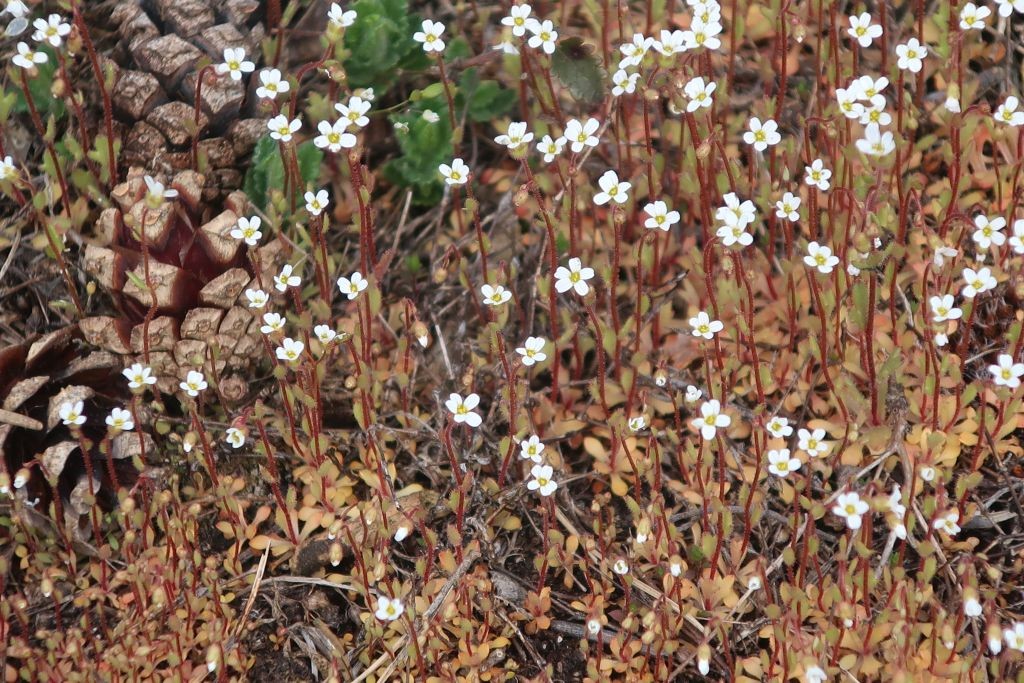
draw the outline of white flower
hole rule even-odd
[[[775,438],[784,438],[790,436],[793,432],[793,427],[789,425],[788,419],[780,416],[775,416],[769,420],[766,426],[767,431]]]
[[[341,277],[337,280],[337,284],[341,293],[347,296],[348,300],[355,300],[359,295],[363,291],[368,287],[368,280],[364,278],[361,272],[356,271],[349,278]]]
[[[135,363],[122,371],[123,376],[127,379],[129,388],[134,389],[142,388],[147,385],[151,385],[157,383],[157,378],[152,375],[152,369],[139,363]]]
[[[375,613],[375,617],[382,622],[389,622],[398,620],[404,611],[404,605],[398,598],[392,599],[383,596],[379,596],[377,601],[377,605]]]
[[[631,183],[624,181],[620,182],[616,172],[609,169],[599,178],[598,183],[602,191],[595,195],[593,199],[594,203],[598,205],[603,205],[613,200],[616,204],[622,204],[629,200],[628,193],[631,187]]]
[[[862,516],[868,512],[869,508],[868,504],[860,499],[859,495],[855,492],[848,492],[838,496],[836,504],[832,509],[833,513],[845,519],[848,528],[853,531],[860,529],[862,522]]]
[[[283,328],[285,321],[283,317],[276,313],[267,312],[261,317],[264,322],[260,329],[261,333],[268,335],[275,333]]]
[[[869,47],[874,39],[880,37],[884,31],[880,25],[871,23],[871,16],[867,11],[857,16],[849,16],[850,27],[847,31],[849,35],[855,39],[861,47]]]
[[[858,119],[863,110],[863,105],[858,102],[859,90],[853,85],[848,89],[837,88],[836,93],[837,103],[840,110],[846,118],[853,119]]]
[[[304,195],[304,199],[306,203],[305,207],[308,213],[312,216],[319,216],[326,207],[329,201],[329,193],[323,189],[315,192],[307,191]]]
[[[804,257],[804,263],[808,266],[817,269],[820,274],[830,274],[835,266],[839,263],[838,257],[834,256],[830,248],[826,246],[820,245],[816,242],[812,242],[808,244],[808,255]]]
[[[991,10],[986,6],[977,6],[973,3],[969,2],[964,5],[960,12],[959,16],[960,20],[959,25],[962,30],[979,30],[984,28],[985,24],[984,20],[991,14]]]
[[[756,210],[752,201],[746,200],[741,203],[739,199],[735,193],[730,192],[723,196],[726,205],[716,208],[715,219],[723,222],[730,226],[737,226],[743,228],[753,222],[756,216]]]
[[[5,8],[0,13],[0,15],[5,14],[10,14],[15,18],[22,18],[28,15],[30,11],[29,7],[21,0],[7,0]]]
[[[335,108],[342,118],[358,128],[362,128],[368,125],[370,119],[365,115],[371,107],[371,101],[367,98],[354,96],[345,104],[341,103],[335,104]]]
[[[972,596],[965,598],[963,605],[965,616],[972,618],[982,616],[983,610],[981,603],[976,598]]]
[[[755,591],[759,590],[762,586],[762,582],[759,576],[754,575],[749,578],[747,584],[747,591]]]
[[[824,441],[826,434],[824,429],[819,428],[812,431],[805,429],[798,429],[798,448],[808,453],[811,458],[815,458],[827,454],[831,448],[831,444]]]
[[[999,386],[1006,386],[1011,389],[1015,389],[1021,385],[1021,376],[1024,376],[1024,363],[1014,363],[1013,356],[1009,354],[999,354],[996,364],[988,366],[988,370],[992,374],[994,383]]]
[[[635,33],[632,38],[631,42],[623,44],[618,48],[623,57],[619,62],[619,69],[623,69],[640,65],[644,57],[653,44],[653,38],[645,36],[639,33]]]
[[[469,394],[464,400],[460,394],[452,392],[445,405],[452,414],[454,422],[459,423],[464,423],[470,427],[475,428],[479,426],[482,422],[482,417],[473,410],[478,406],[480,400],[478,395],[474,393]]]
[[[426,121],[430,123],[436,123],[440,120],[440,116],[434,110],[427,109],[422,112],[421,117]]]
[[[512,293],[504,288],[502,285],[495,285],[485,284],[481,286],[481,292],[484,297],[484,305],[499,306],[509,301],[512,297]]]
[[[689,323],[692,328],[692,335],[698,337],[702,337],[707,340],[711,339],[725,327],[721,321],[711,319],[707,312],[701,311],[694,317],[689,319]]]
[[[913,73],[919,73],[923,67],[923,59],[927,54],[927,48],[921,44],[917,38],[910,38],[907,43],[895,46],[895,52],[898,58],[897,65],[899,69],[908,70]]]
[[[872,123],[867,125],[864,138],[857,140],[855,144],[858,150],[865,154],[873,156],[884,156],[890,154],[895,148],[895,143],[892,131],[881,132],[878,124]]]
[[[146,202],[152,207],[159,207],[165,199],[172,199],[178,197],[178,191],[174,188],[169,189],[149,175],[145,175],[144,180],[147,187]]]
[[[998,10],[999,17],[1008,17],[1015,11],[1018,13],[1024,13],[1024,0],[995,0]]]
[[[988,249],[991,245],[1002,246],[1006,240],[1006,236],[1002,232],[1006,225],[1005,219],[1001,217],[990,219],[983,215],[979,215],[974,218],[974,222],[976,229],[972,235],[974,241],[981,249]]]
[[[1014,222],[1012,228],[1013,234],[1009,239],[1009,243],[1015,254],[1024,254],[1024,219],[1019,219]],[[0,179],[2,179],[2,175],[0,175]]]
[[[322,121],[318,124],[319,135],[315,137],[313,141],[315,146],[333,153],[337,153],[344,148],[349,149],[355,147],[357,143],[356,135],[346,132],[350,122],[344,118],[340,118],[333,123]]]
[[[526,31],[527,25],[531,12],[531,6],[528,4],[515,5],[510,8],[509,16],[503,17],[501,21],[501,25],[511,27],[513,36],[518,37],[524,36]]]
[[[951,91],[947,91],[947,96],[943,105],[949,113],[960,113],[962,110],[961,106],[955,94]]]
[[[713,81],[706,83],[702,77],[695,77],[687,82],[684,86],[683,91],[688,100],[686,110],[688,113],[692,113],[702,108],[708,108],[713,104],[712,95],[715,91],[717,87],[717,83]]]
[[[544,155],[543,158],[544,163],[551,163],[563,150],[566,141],[561,137],[554,141],[549,135],[545,135],[537,145],[537,150]]]
[[[231,237],[238,240],[242,240],[249,246],[256,246],[263,235],[259,229],[261,225],[261,219],[256,216],[249,218],[243,217],[238,219],[236,226],[230,232]]]
[[[948,336],[944,333],[937,333],[934,337],[934,343],[939,347],[944,347],[948,342]]]
[[[933,263],[937,268],[943,266],[946,258],[952,259],[958,255],[958,250],[944,246],[940,246],[935,251],[933,258]],[[1012,237],[1011,239],[1011,245],[1012,243]]]
[[[268,120],[267,124],[272,139],[284,142],[289,142],[292,138],[293,134],[301,128],[301,121],[297,118],[290,120],[285,115],[278,115]]]
[[[537,435],[533,435],[529,438],[520,442],[520,458],[527,459],[535,463],[540,464],[543,458],[542,454],[546,445],[542,443]]]
[[[505,146],[510,150],[515,150],[522,145],[531,142],[534,137],[533,133],[527,132],[527,123],[523,122],[511,122],[508,126],[506,134],[500,135],[495,138],[495,142]]]
[[[830,187],[830,179],[832,175],[832,171],[824,167],[824,162],[820,159],[815,159],[810,166],[805,166],[805,181],[807,185],[815,187],[821,191],[827,191]]]
[[[636,85],[640,77],[639,73],[630,73],[620,68],[613,74],[612,79],[613,86],[612,91],[613,96],[618,97],[624,94],[630,94],[635,93]]]
[[[546,361],[547,356],[543,351],[547,341],[542,337],[531,337],[526,338],[522,347],[516,348],[516,352],[520,355],[523,365],[528,367],[540,362]]]
[[[863,107],[858,121],[863,125],[876,124],[880,126],[885,126],[891,124],[892,118],[890,114],[885,111],[886,101],[884,95],[876,94],[869,101],[869,106]]]
[[[685,393],[684,400],[688,403],[693,404],[700,400],[703,394],[701,390],[692,385],[688,385]]]
[[[326,324],[319,324],[314,327],[313,331],[320,343],[326,346],[332,343],[336,339],[337,335],[336,331],[333,328]]]
[[[651,229],[660,229],[666,232],[681,219],[678,211],[669,211],[666,202],[660,200],[644,205],[644,211],[649,217],[645,220],[644,227]]]
[[[781,141],[781,136],[777,131],[778,125],[774,120],[769,119],[762,123],[760,119],[756,117],[752,117],[748,124],[749,130],[743,134],[743,139],[745,143],[753,146],[755,150],[761,152]]]
[[[781,199],[776,204],[776,216],[781,219],[788,220],[792,222],[798,221],[800,217],[799,212],[799,208],[801,204],[801,199],[790,192],[786,192]]]
[[[12,157],[8,155],[0,159],[0,182],[12,182],[17,178],[19,174]]]
[[[931,482],[935,480],[937,473],[934,467],[928,466],[922,466],[919,471],[919,475],[922,480],[926,482]]]
[[[660,39],[654,42],[652,46],[660,53],[667,57],[671,57],[676,54],[682,53],[686,51],[686,36],[685,32],[678,30],[670,31],[662,29],[660,32]]]
[[[463,185],[468,181],[470,169],[461,158],[457,158],[452,161],[451,165],[443,164],[439,164],[439,171],[448,185]]]
[[[600,621],[597,619],[590,619],[587,623],[587,629],[589,633],[593,636],[597,636],[600,632],[602,628]]]
[[[328,18],[331,24],[338,28],[343,28],[352,26],[357,18],[357,14],[355,10],[344,11],[337,2],[332,4],[328,12]]]
[[[192,370],[188,372],[185,380],[179,384],[180,388],[184,391],[191,397],[197,397],[200,392],[208,388],[207,382],[202,372]]]
[[[629,571],[629,566],[626,561],[620,558],[615,561],[612,568],[615,573],[619,575],[626,575]]]
[[[557,488],[557,484],[553,479],[553,468],[549,465],[542,465],[536,464],[531,469],[531,479],[527,484],[528,490],[535,490],[539,492],[541,496],[546,497],[552,495]]]
[[[526,27],[532,34],[527,43],[529,47],[535,49],[539,48],[549,55],[553,54],[555,50],[555,42],[558,38],[558,33],[554,29],[553,23],[549,20],[540,22],[532,18],[527,20]]]
[[[519,50],[515,45],[508,41],[500,41],[492,46],[492,49],[507,55],[519,55]]]
[[[421,43],[425,52],[441,52],[445,49],[445,45],[440,36],[445,32],[445,27],[442,23],[425,20],[421,24],[422,30],[413,34],[414,41]]]
[[[629,419],[628,424],[629,429],[633,432],[638,432],[646,428],[647,424],[646,418],[643,416],[637,416]]]
[[[295,362],[300,358],[305,347],[304,342],[285,337],[282,341],[282,345],[276,349],[276,355],[279,360],[291,363]]]
[[[131,431],[134,427],[134,422],[131,412],[125,409],[115,407],[105,419],[106,426],[118,431]]]
[[[722,32],[722,26],[718,21],[710,19],[706,21],[696,16],[692,20],[689,30],[683,32],[684,43],[686,50],[693,50],[701,47],[705,47],[711,50],[717,50],[721,45],[721,41],[717,36]]]
[[[234,449],[238,449],[244,446],[246,439],[246,434],[244,430],[236,427],[230,427],[226,430],[225,437],[225,441]]]
[[[32,50],[25,42],[19,42],[17,45],[18,54],[11,59],[15,65],[25,69],[31,69],[37,64],[47,63],[48,57],[45,52]]]
[[[958,523],[960,516],[959,510],[954,508],[936,518],[933,523],[933,528],[944,532],[951,536],[955,536],[960,532],[961,528]]]
[[[721,413],[721,406],[718,400],[713,399],[703,403],[700,408],[701,416],[691,421],[692,425],[700,430],[702,438],[706,440],[711,440],[715,438],[718,428],[723,428],[728,427],[731,423],[731,418],[727,415]]]
[[[257,308],[257,309],[265,307],[269,300],[269,295],[261,289],[245,289],[245,295],[248,301],[248,308]]]
[[[577,256],[569,259],[568,268],[561,266],[557,268],[554,274],[556,279],[555,287],[557,292],[564,293],[572,289],[580,296],[585,296],[590,290],[587,280],[592,279],[595,274],[594,269],[587,267],[583,267],[581,260]]]
[[[946,294],[942,296],[933,296],[929,298],[929,303],[932,313],[932,321],[936,323],[959,319],[962,317],[962,310],[954,305],[954,298],[952,294]]]
[[[235,81],[240,81],[242,77],[243,73],[249,73],[255,70],[255,66],[253,62],[245,60],[246,53],[244,48],[225,48],[223,52],[224,62],[216,65],[215,70],[218,75],[229,74],[231,79]]]
[[[1003,635],[1007,645],[1011,649],[1019,651],[1024,651],[1024,622],[1013,622],[1012,628],[1004,630]]]
[[[907,531],[903,522],[906,512],[906,508],[902,503],[902,496],[900,486],[896,485],[887,500],[887,504],[899,522],[893,528],[896,537],[900,539],[906,539]]]
[[[996,286],[996,279],[993,277],[989,268],[984,267],[976,271],[969,268],[964,268],[962,274],[965,284],[961,294],[965,297],[973,299],[977,294],[986,292],[992,289]]]
[[[67,22],[58,14],[52,13],[46,19],[38,18],[33,21],[33,27],[36,29],[31,38],[39,43],[46,42],[54,47],[58,47],[62,44],[63,40],[71,31],[71,25]]]
[[[286,291],[288,287],[298,287],[301,283],[301,278],[297,275],[292,275],[293,267],[289,264],[285,264],[282,268],[281,272],[274,279],[276,289],[280,292]]]
[[[397,543],[401,543],[404,539],[408,537],[410,530],[408,526],[402,525],[404,526],[399,526],[394,535],[394,541]]]
[[[1017,96],[1009,96],[997,109],[992,116],[998,121],[1016,127],[1024,125],[1024,112],[1016,111],[1019,103]]]
[[[856,267],[853,263],[849,263],[846,268],[846,270],[850,277],[857,277],[861,272],[860,268]]]
[[[804,673],[804,683],[825,683],[828,679],[826,672],[819,666],[815,665],[807,668]]]
[[[781,478],[785,478],[789,473],[794,472],[800,469],[802,464],[798,458],[791,457],[789,449],[783,448],[778,450],[768,450],[767,455],[769,464],[768,469],[769,472]]]
[[[581,123],[578,119],[570,119],[566,124],[564,136],[561,138],[570,143],[571,152],[579,154],[586,146],[593,147],[597,146],[599,142],[599,138],[595,135],[600,127],[600,122],[594,118],[589,118],[585,123]]]
[[[59,408],[59,416],[65,426],[78,426],[86,423],[86,416],[83,414],[84,410],[84,405],[83,401],[78,401],[74,403],[68,402],[62,403]]]

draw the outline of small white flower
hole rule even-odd
[[[312,216],[319,216],[325,209],[329,201],[329,194],[327,190],[322,189],[315,192],[309,191],[304,194],[305,206],[308,213]]]
[[[223,52],[224,62],[216,65],[215,70],[218,75],[229,74],[231,79],[235,81],[240,81],[244,73],[251,73],[255,68],[254,63],[245,59],[246,52],[244,48],[225,48]]]
[[[813,458],[826,455],[831,449],[831,444],[825,441],[826,431],[820,428],[812,431],[805,429],[798,429],[798,448],[803,451],[807,452],[810,457]]]
[[[824,167],[824,162],[820,159],[815,159],[810,166],[805,166],[805,181],[807,185],[815,187],[821,191],[827,191],[830,187],[830,179],[832,175],[832,171]]]
[[[129,388],[134,389],[142,388],[145,386],[157,383],[157,378],[152,375],[152,369],[139,363],[135,363],[122,371],[123,376],[127,379]]]
[[[441,23],[428,20],[424,20],[421,26],[422,30],[414,33],[413,37],[414,41],[421,43],[424,51],[428,53],[433,52],[442,52],[445,48],[445,44],[440,37],[445,32],[445,26]]]
[[[952,294],[947,294],[942,296],[934,296],[930,297],[929,302],[932,314],[932,321],[936,323],[959,319],[962,317],[962,310],[954,305],[954,298]]]
[[[639,66],[643,59],[654,42],[652,38],[646,37],[639,33],[635,33],[632,38],[631,42],[623,44],[618,48],[623,57],[618,64],[620,70],[631,67]]]
[[[960,20],[959,25],[962,30],[982,30],[985,26],[985,19],[990,16],[991,10],[986,6],[977,6],[973,3],[968,2],[962,8],[959,16]]]
[[[890,154],[895,148],[895,144],[893,133],[889,131],[882,133],[878,124],[872,123],[867,125],[864,138],[857,140],[855,144],[858,150],[865,154],[872,156],[884,156]]]
[[[1014,622],[1011,629],[1005,629],[1003,633],[1006,644],[1011,650],[1024,651],[1024,622]]]
[[[678,562],[674,561],[669,563],[669,573],[674,577],[678,578],[682,571],[682,565]]]
[[[403,525],[398,528],[395,533],[393,538],[396,543],[400,543],[408,537],[410,530],[408,526]]]
[[[226,430],[225,441],[234,449],[238,449],[244,446],[246,439],[246,434],[244,430],[236,427],[230,427]]]
[[[355,10],[344,11],[337,2],[332,4],[328,12],[328,18],[331,24],[338,28],[344,28],[352,26],[357,18],[357,14]]]
[[[59,416],[65,426],[80,426],[86,422],[86,417],[84,414],[84,405],[83,401],[78,401],[73,403],[69,402],[62,403],[59,408]]]
[[[656,41],[652,45],[658,52],[666,57],[671,57],[677,54],[684,53],[687,49],[686,44],[687,40],[685,32],[680,30],[670,31],[663,29],[660,32],[660,38]]]
[[[624,181],[620,182],[618,177],[615,171],[609,170],[604,173],[600,178],[598,183],[602,191],[595,195],[593,199],[594,203],[598,205],[603,205],[613,200],[616,204],[622,204],[629,200],[628,194],[631,187],[631,183]]]
[[[1018,127],[1024,124],[1024,111],[1016,111],[1019,103],[1017,96],[1009,96],[997,109],[993,115],[996,120],[1014,127]]]
[[[584,147],[596,147],[599,143],[599,139],[596,134],[600,127],[600,122],[594,118],[589,118],[586,122],[582,123],[576,119],[570,119],[566,124],[564,136],[560,140],[568,141],[572,152],[577,154],[583,151]]]
[[[500,41],[492,46],[492,49],[507,55],[519,55],[519,50],[514,44],[508,41]]]
[[[193,398],[198,396],[200,392],[208,388],[207,382],[202,372],[193,370],[188,372],[185,380],[179,384],[180,388]]]
[[[529,438],[520,442],[520,457],[531,461],[538,464],[542,462],[543,458],[542,454],[546,445],[542,443],[537,435],[533,435]]]
[[[723,222],[729,226],[737,226],[742,229],[754,222],[756,215],[756,209],[752,201],[746,200],[741,202],[735,193],[730,192],[723,196],[726,205],[716,208],[715,219]]]
[[[619,69],[612,75],[612,81],[613,85],[612,92],[613,96],[618,97],[624,94],[634,94],[640,75],[637,73],[630,73],[623,69]]]
[[[348,300],[355,300],[359,295],[363,291],[368,287],[368,281],[360,272],[356,271],[349,277],[341,277],[337,280],[337,284],[341,293],[347,296]]]
[[[484,305],[499,306],[509,301],[512,297],[512,293],[504,288],[502,285],[495,285],[485,284],[481,286],[481,292],[484,298]]]
[[[543,337],[531,337],[526,338],[522,347],[516,348],[516,352],[520,355],[523,365],[529,367],[539,362],[543,362],[547,357],[543,350],[547,342]]]
[[[602,629],[601,622],[597,619],[591,619],[587,621],[587,629],[589,633],[593,636],[597,636]]]
[[[696,387],[692,385],[688,385],[685,394],[684,400],[688,403],[693,404],[700,400],[703,394],[701,390]]]
[[[450,165],[444,164],[439,164],[439,171],[448,185],[464,185],[469,179],[470,169],[461,158],[455,158]]]
[[[301,283],[301,278],[297,275],[293,275],[293,267],[289,264],[285,264],[282,268],[281,272],[274,278],[275,288],[280,292],[286,291],[288,287],[298,287]]]
[[[989,268],[984,267],[976,271],[969,268],[964,268],[962,274],[965,284],[961,294],[966,298],[973,299],[976,295],[994,289],[997,283]]]
[[[709,17],[707,21],[695,15],[689,29],[683,32],[684,45],[687,50],[694,50],[702,47],[712,50],[717,50],[721,45],[721,41],[717,36],[722,32],[722,27],[716,18]]]
[[[18,178],[19,174],[18,170],[14,163],[13,158],[9,155],[8,155],[0,159],[0,182],[12,182]]]
[[[794,472],[800,469],[802,464],[798,458],[791,457],[789,449],[783,448],[778,450],[769,450],[767,453],[768,463],[768,471],[772,474],[784,479],[789,473]]]
[[[806,668],[804,675],[804,683],[826,683],[828,677],[825,671],[820,666],[814,665]]]
[[[881,25],[871,23],[871,15],[865,12],[857,16],[849,16],[850,27],[847,31],[849,35],[857,41],[860,46],[865,48],[869,47],[874,40],[882,35],[883,31]]]
[[[531,469],[531,479],[527,484],[528,490],[535,490],[539,492],[541,496],[547,497],[553,494],[557,488],[557,484],[553,478],[553,468],[549,465],[542,465],[536,464]]]
[[[591,290],[586,282],[594,277],[595,271],[588,267],[583,267],[582,262],[578,257],[569,258],[568,267],[559,266],[554,273],[556,280],[555,286],[558,293],[564,293],[572,289],[580,296],[584,296]]]
[[[318,122],[318,129],[319,135],[315,137],[313,141],[315,146],[321,149],[325,149],[331,153],[336,153],[343,149],[349,149],[355,147],[357,143],[356,136],[346,131],[350,123],[346,118],[340,118],[333,123],[326,121]]]
[[[134,422],[131,412],[125,409],[115,407],[105,419],[105,423],[112,429],[119,431],[132,431],[134,427]]]
[[[505,146],[510,150],[516,150],[521,146],[532,141],[534,137],[533,133],[527,131],[527,123],[523,122],[510,122],[506,133],[495,137],[495,142]]]
[[[868,512],[869,506],[865,501],[861,500],[859,495],[855,492],[848,492],[838,496],[835,506],[832,508],[832,512],[838,516],[844,518],[848,528],[855,531],[861,528],[862,522],[862,516]]]
[[[638,432],[646,428],[647,424],[646,418],[643,416],[637,416],[629,419],[628,424],[629,429],[633,432]]]
[[[722,240],[722,244],[727,247],[731,247],[738,244],[740,248],[751,245],[754,237],[746,231],[744,227],[738,224],[731,225],[723,225],[716,230],[716,236]]]
[[[693,336],[701,337],[707,340],[711,339],[725,327],[721,321],[711,319],[707,312],[701,311],[695,317],[688,319],[691,326]]]
[[[555,42],[558,38],[558,33],[554,29],[553,23],[549,20],[545,20],[541,23],[535,19],[531,18],[527,20],[526,27],[532,34],[527,43],[529,47],[535,49],[539,48],[549,55],[553,54],[556,47]]]
[[[437,113],[429,109],[427,109],[422,112],[421,117],[426,121],[430,123],[436,123],[440,121],[440,117]]]
[[[788,419],[780,416],[775,416],[769,420],[766,426],[767,431],[775,438],[784,438],[793,434],[793,427],[789,425]]]
[[[148,175],[143,177],[147,188],[146,201],[151,207],[159,207],[165,199],[172,199],[178,197],[178,190],[171,188],[167,188],[160,182]]]
[[[988,370],[992,374],[994,383],[999,386],[1006,386],[1011,389],[1015,389],[1021,385],[1021,377],[1024,376],[1024,363],[1015,363],[1011,354],[999,354],[996,364],[988,366]]]
[[[800,217],[799,212],[799,208],[801,204],[801,199],[790,192],[786,192],[781,199],[776,204],[776,216],[781,219],[788,220],[792,222],[798,221]]]
[[[269,301],[269,296],[265,291],[258,289],[245,289],[245,296],[249,302],[248,308],[264,308]]]
[[[38,18],[33,21],[33,26],[35,30],[31,38],[39,43],[45,42],[54,47],[60,47],[64,38],[71,33],[71,25],[67,22],[58,14],[50,14],[46,19]]]
[[[283,329],[285,321],[283,317],[280,314],[267,312],[261,317],[264,323],[260,329],[261,333],[268,335],[272,334]]]
[[[666,232],[681,219],[678,211],[669,211],[666,202],[660,200],[644,205],[644,211],[648,216],[644,224],[645,228],[654,229],[659,229]]]
[[[687,82],[684,86],[683,91],[688,101],[686,108],[687,113],[692,113],[702,108],[707,108],[711,107],[713,101],[712,96],[717,87],[717,83],[713,81],[706,83],[702,77],[695,77]]]
[[[809,267],[816,268],[820,274],[830,274],[835,266],[839,263],[838,257],[834,256],[830,248],[826,246],[820,245],[816,242],[811,242],[808,246],[808,255],[804,257],[804,263]]]
[[[933,529],[942,531],[951,536],[957,535],[962,530],[958,523],[960,516],[959,510],[954,508],[941,515],[933,521]]]
[[[464,400],[460,394],[452,392],[445,404],[447,408],[453,415],[454,422],[459,423],[464,423],[471,428],[475,428],[480,426],[482,422],[481,416],[473,410],[479,405],[480,400],[478,395],[474,393],[469,394]]]
[[[999,17],[1008,17],[1015,11],[1018,13],[1024,13],[1024,0],[995,0],[998,10]]]
[[[557,156],[561,154],[564,148],[565,142],[564,138],[560,138],[553,140],[549,135],[545,135],[537,144],[537,149],[543,156],[544,163],[551,163]]]
[[[285,115],[278,115],[268,120],[267,124],[271,138],[283,142],[290,142],[294,133],[301,129],[301,121],[297,118],[290,120]]]
[[[880,126],[885,126],[891,124],[893,118],[889,113],[885,111],[886,101],[884,95],[877,94],[870,99],[869,105],[863,108],[858,121],[863,125],[876,124]]]
[[[331,326],[324,324],[320,324],[315,326],[313,330],[315,335],[320,343],[325,346],[330,344],[337,338],[337,333]]]
[[[1006,241],[1006,236],[1002,231],[1006,225],[1005,219],[1000,216],[990,219],[983,215],[979,215],[974,218],[974,222],[976,229],[971,236],[973,240],[981,249],[988,249],[991,245],[1002,246]]]
[[[336,111],[340,114],[342,119],[359,128],[363,128],[369,124],[369,119],[366,115],[371,107],[371,103],[370,99],[364,97],[354,96],[345,104],[341,103],[335,104]]]
[[[981,604],[976,597],[969,597],[964,600],[963,607],[965,615],[969,618],[975,618],[981,616],[983,612],[983,609]]]
[[[934,342],[939,348],[946,346],[948,343],[948,336],[944,333],[937,333],[934,337]]]
[[[852,85],[849,89],[836,88],[836,99],[840,110],[847,119],[858,119],[863,110],[863,105],[858,102],[859,90]]]
[[[728,427],[731,423],[731,419],[728,415],[721,413],[721,406],[718,400],[713,399],[703,403],[700,408],[701,416],[691,421],[692,425],[700,430],[702,438],[706,440],[711,440],[715,438],[717,433],[717,429]]]
[[[293,363],[301,357],[305,347],[304,342],[285,337],[282,341],[282,345],[276,349],[276,355],[279,360],[290,363]]]
[[[379,596],[377,602],[375,617],[382,622],[390,622],[399,619],[404,611],[404,605],[398,598],[392,599],[383,596]]]
[[[513,36],[517,37],[521,37],[525,35],[527,27],[527,23],[530,18],[531,12],[531,6],[528,4],[515,5],[510,8],[509,16],[503,17],[501,21],[501,25],[511,27]]]
[[[781,136],[777,131],[778,125],[774,120],[769,119],[762,123],[760,119],[756,117],[752,117],[748,124],[749,130],[743,134],[743,139],[745,143],[753,146],[756,151],[762,152],[770,146],[778,144],[781,140]]]
[[[17,45],[18,54],[13,57],[12,61],[15,65],[25,69],[32,69],[35,65],[46,63],[49,59],[45,52],[31,50],[26,42],[19,42]]]
[[[955,258],[958,254],[958,250],[944,246],[940,246],[935,251],[932,261],[936,268],[943,266],[946,258]],[[1012,237],[1011,239],[1011,245],[1012,243]]]
[[[629,571],[629,566],[626,561],[620,558],[615,561],[612,568],[615,573],[619,575],[626,575]]]
[[[913,73],[919,73],[923,67],[923,59],[927,54],[927,48],[921,44],[917,38],[910,38],[907,43],[896,46],[895,51],[898,58],[897,63],[898,69],[907,70]]]
[[[257,216],[249,218],[243,217],[238,219],[236,226],[230,232],[231,237],[238,240],[242,240],[249,246],[256,246],[263,235],[260,230],[261,224],[261,219]]]
[[[1019,219],[1014,221],[1012,228],[1013,234],[1009,239],[1009,244],[1012,248],[1015,254],[1024,254],[1024,219]]]

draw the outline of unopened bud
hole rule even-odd
[[[329,558],[332,565],[336,567],[340,564],[343,554],[341,545],[338,541],[331,544],[329,551]]]

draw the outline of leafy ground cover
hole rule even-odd
[[[0,335],[0,629],[4,680],[238,680],[834,681],[1021,680],[1024,649],[1022,430],[1024,218],[1018,208],[1024,145],[1024,109],[1020,109],[1022,3],[858,3],[809,1],[453,3],[106,0],[94,3],[7,1],[0,117]]]

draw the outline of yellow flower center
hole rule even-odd
[[[579,272],[572,272],[569,277],[570,281],[574,283],[576,283],[580,281],[580,276]]]

